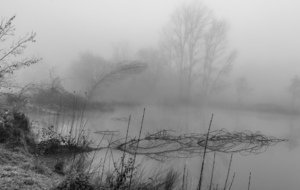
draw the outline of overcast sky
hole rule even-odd
[[[43,66],[56,65],[59,70],[64,70],[71,61],[78,59],[78,53],[89,51],[109,59],[113,43],[127,42],[133,52],[142,47],[157,46],[162,28],[168,21],[170,14],[183,1],[169,0],[42,0],[0,0],[0,18],[8,18],[16,13],[15,25],[17,29],[17,36],[32,31],[37,32],[37,43],[29,47],[28,54],[43,57]],[[255,94],[271,92],[281,94],[291,78],[296,74],[300,75],[300,0],[203,0],[202,2],[215,12],[216,17],[227,20],[230,26],[229,37],[230,47],[238,51],[238,58],[236,59],[233,76],[245,75],[255,86]]]

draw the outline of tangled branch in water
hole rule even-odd
[[[200,134],[194,133],[179,135],[175,135],[175,132],[170,130],[162,130],[152,134],[148,134],[142,139],[132,139],[126,142],[122,142],[123,138],[112,143],[111,147],[132,154],[136,153],[150,157],[158,160],[162,160],[181,157],[182,158],[192,157],[204,153],[204,150],[207,134]],[[239,153],[243,155],[254,154],[258,154],[264,152],[270,146],[272,146],[279,142],[286,141],[286,139],[280,139],[273,137],[268,137],[258,132],[254,133],[249,131],[237,132],[231,133],[225,129],[211,131],[208,136],[207,149],[208,153],[213,151],[226,153]],[[139,146],[137,149],[137,144],[139,141]]]

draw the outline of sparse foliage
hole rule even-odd
[[[36,63],[41,59],[33,58],[26,58],[28,57],[22,58],[21,56],[29,43],[35,42],[36,33],[32,32],[27,34],[24,36],[17,39],[12,39],[15,34],[16,27],[12,23],[16,17],[15,15],[8,19],[2,19],[0,23],[0,87],[9,88],[11,85],[11,81],[9,80],[13,73],[21,68],[29,66]]]
[[[74,104],[75,96],[74,94],[67,92],[64,88],[62,84],[62,79],[54,73],[54,70],[50,70],[49,73],[49,79],[46,80],[34,85],[31,91],[31,103],[35,104],[36,105],[54,109],[56,110],[61,109],[66,107],[69,108]]]

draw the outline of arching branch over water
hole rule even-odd
[[[147,156],[155,159],[162,160],[174,158],[184,158],[196,156],[204,153],[204,150],[207,134],[202,134],[192,133],[180,135],[176,135],[174,131],[168,130],[162,130],[152,134],[148,134],[143,138],[139,139],[132,139],[126,142],[122,139],[112,142],[111,147],[131,154],[137,153],[138,154]],[[253,133],[249,131],[237,132],[230,132],[225,129],[211,131],[208,136],[207,148],[207,152],[214,152],[212,151],[227,153],[239,153],[243,155],[254,154],[258,154],[264,152],[269,146],[273,146],[279,142],[286,141],[286,139],[280,139],[273,137],[268,137],[258,132]],[[139,143],[138,149],[137,147],[137,143]]]

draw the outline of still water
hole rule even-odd
[[[296,190],[300,188],[300,149],[298,144],[300,136],[300,117],[277,114],[262,113],[241,111],[233,111],[222,109],[201,109],[193,107],[175,107],[147,106],[142,131],[142,137],[147,133],[154,133],[159,130],[163,129],[176,131],[178,134],[191,133],[206,133],[208,128],[209,122],[212,114],[214,114],[211,131],[224,128],[231,132],[248,130],[253,132],[260,131],[262,134],[279,138],[289,139],[289,142],[282,142],[270,147],[264,152],[260,154],[243,156],[238,153],[234,153],[229,178],[230,182],[235,171],[235,178],[232,186],[232,190],[248,189],[249,174],[251,171],[251,190]],[[107,113],[85,113],[86,122],[86,126],[90,131],[92,137],[96,143],[102,139],[102,145],[105,146],[111,140],[116,140],[125,137],[127,128],[129,115],[131,115],[131,121],[129,131],[129,137],[137,137],[140,129],[143,111],[143,107],[136,107],[132,108],[116,108],[115,112]],[[172,167],[182,172],[185,164],[189,175],[190,189],[195,189],[199,178],[202,155],[196,157],[185,159],[176,159],[165,162],[160,162],[150,159],[142,155],[138,155],[137,162],[142,164],[146,171],[152,170]],[[230,159],[230,154],[221,153],[217,153],[214,177],[214,184],[219,184],[219,187],[224,187],[228,167]],[[204,180],[204,187],[208,186],[210,180],[211,170],[213,161],[213,153],[209,153],[206,158]],[[103,138],[103,135],[94,132],[107,130],[112,131],[117,131],[116,135],[112,137],[108,135]],[[106,150],[102,150],[97,153],[96,158],[96,162],[101,162],[104,158]],[[114,149],[112,152],[114,160],[119,160],[123,153]],[[107,161],[106,168],[113,168],[112,161]]]

